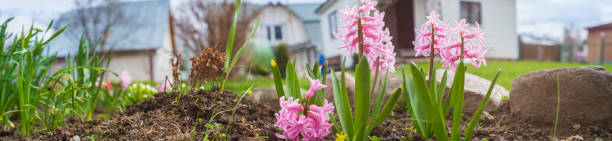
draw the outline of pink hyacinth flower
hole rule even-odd
[[[288,98],[282,97],[279,101],[281,106],[281,110],[275,114],[277,121],[274,126],[282,128],[284,133],[280,134],[276,134],[276,136],[283,139],[296,140],[300,140],[300,134],[303,140],[323,140],[325,136],[331,134],[331,128],[333,125],[329,123],[329,114],[336,108],[325,99],[323,107],[321,107],[314,105],[310,105],[309,110],[306,115],[299,115],[303,108],[300,104],[298,99]]]
[[[482,35],[485,31],[480,30],[478,22],[474,28],[473,26],[472,30],[468,30],[469,25],[464,19],[456,23],[456,27],[451,32],[459,35],[450,35],[450,43],[446,47],[442,48],[441,58],[443,59],[440,61],[444,63],[443,68],[448,67],[456,71],[457,67],[455,63],[461,59],[461,51],[462,43],[464,48],[463,56],[464,60],[469,61],[476,69],[482,65],[486,66],[486,61],[484,55],[488,49],[482,46],[486,43]],[[463,43],[461,41],[461,38],[463,38]]]
[[[307,78],[310,84],[310,88],[306,93],[306,99],[310,99],[316,92],[316,91],[320,89],[328,87],[325,85],[321,84],[320,80],[314,80],[308,76],[307,77]]]
[[[331,128],[334,125],[329,123],[329,114],[336,108],[326,100],[325,99],[323,107],[321,107],[314,105],[310,105],[309,118],[312,120],[309,120],[308,124],[312,129],[304,135],[305,139],[312,140],[323,140],[323,136],[324,137],[332,133]]]
[[[439,19],[440,15],[437,14],[432,10],[430,15],[426,17],[428,21],[419,28],[414,28],[417,35],[416,39],[411,43],[415,46],[414,48],[417,53],[416,53],[415,57],[421,56],[431,56],[432,28],[431,30],[432,26],[434,30],[434,37],[433,41],[434,45],[434,54],[438,54],[440,51],[440,47],[444,45],[447,38],[447,34],[448,30],[447,28],[447,24],[443,22]]]
[[[125,89],[126,89],[132,81],[132,77],[130,76],[128,71],[124,70],[124,72],[123,70],[119,77],[120,84],[124,90]]]
[[[339,27],[338,32],[334,33],[335,37],[343,41],[343,45],[338,48],[341,49],[346,49],[351,55],[354,53],[359,53],[358,24],[358,20],[361,19],[361,23],[363,38],[363,55],[367,57],[373,74],[377,67],[382,72],[390,71],[394,73],[395,58],[394,47],[391,41],[392,38],[387,28],[383,28],[385,24],[383,20],[384,16],[384,13],[374,9],[378,2],[369,0],[362,0],[360,7],[354,6],[351,9],[347,6],[344,10],[340,11],[340,14],[343,24]],[[344,30],[343,34],[339,33]],[[380,59],[378,62],[375,60]]]
[[[285,139],[294,140],[299,140],[299,134],[303,134],[310,130],[307,125],[309,118],[303,115],[299,115],[297,114],[303,110],[303,106],[299,104],[299,99],[294,99],[290,96],[287,100],[284,96],[279,99],[281,108],[280,112],[275,114],[277,121],[275,126],[279,127],[283,129],[283,134],[276,134],[277,137]]]
[[[165,80],[165,82],[157,86],[158,93],[159,92],[164,92],[172,88],[171,87],[172,84],[169,80]]]

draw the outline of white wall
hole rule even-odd
[[[260,17],[260,24],[253,38],[257,40],[263,41],[271,46],[276,46],[282,43],[285,43],[289,45],[293,45],[306,42],[309,40],[303,24],[300,18],[294,14],[287,8],[281,5],[268,5],[262,9]],[[268,41],[267,36],[267,31],[266,27],[269,25],[271,26],[276,25],[282,25],[282,37],[283,37],[281,41]]]
[[[162,47],[157,49],[155,52],[154,61],[154,80],[158,82],[163,82],[167,76],[169,80],[172,80],[172,67],[170,61],[173,55],[172,54],[172,46],[169,31],[168,29],[164,36],[162,44]]]
[[[344,10],[345,6],[352,6],[360,3],[358,0],[330,0],[329,6],[321,10],[321,24],[322,42],[323,48],[322,53],[327,57],[331,57],[335,56],[340,55],[347,57],[346,62],[347,65],[353,64],[350,56],[348,51],[344,50],[340,50],[337,48],[343,45],[343,41],[331,37],[330,25],[329,16],[332,13],[337,10],[337,18],[338,24],[337,22],[338,28],[341,24],[341,18],[338,11]],[[338,31],[333,31],[336,32]]]

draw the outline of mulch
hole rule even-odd
[[[177,103],[178,93],[159,93],[137,105],[130,106],[122,113],[105,120],[96,120],[84,122],[76,119],[69,119],[63,128],[49,132],[41,132],[28,137],[20,137],[14,132],[0,132],[0,140],[69,140],[77,137],[82,140],[88,140],[92,137],[98,140],[201,140],[205,136],[206,124],[213,114],[225,110],[231,109],[236,105],[237,95],[229,92],[209,91],[198,91],[181,97]],[[513,121],[509,104],[505,102],[499,109],[483,115],[472,140],[549,140],[553,132],[548,128],[538,128],[521,121]],[[274,134],[283,132],[274,126],[276,120],[274,115],[275,111],[267,104],[257,103],[245,98],[240,104],[235,114],[231,128],[230,134],[230,140],[279,140]],[[396,108],[389,119],[384,121],[382,125],[374,129],[372,135],[380,137],[386,140],[399,140],[403,138],[409,140],[426,140],[419,136],[413,126],[405,109]],[[605,140],[612,140],[612,128],[602,125],[600,126],[587,126],[559,133],[559,139],[579,136],[586,140],[594,140],[598,138]],[[225,127],[230,119],[231,112],[226,112],[213,119],[213,123],[219,123],[220,127],[213,129],[209,137],[212,140],[220,140],[224,137]],[[461,127],[464,128],[469,121],[470,115],[464,115]],[[452,119],[448,119],[449,132]],[[334,134],[325,139],[334,139]],[[202,118],[202,122],[197,121]]]

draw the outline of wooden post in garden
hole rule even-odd
[[[601,47],[600,60],[600,64],[604,64],[605,54],[605,36],[606,36],[604,32],[600,32],[601,42],[600,46],[601,45],[600,49]]]

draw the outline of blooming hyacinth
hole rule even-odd
[[[488,48],[482,47],[485,43],[484,39],[482,35],[485,31],[480,30],[478,22],[474,28],[473,26],[472,30],[468,30],[469,25],[464,18],[462,21],[456,23],[456,27],[452,31],[453,34],[449,35],[450,41],[444,48],[443,46],[441,56],[443,60],[440,61],[444,63],[443,68],[450,66],[452,70],[458,69],[455,63],[461,59],[461,48],[463,42],[463,59],[470,61],[476,68],[480,67],[482,63],[482,65],[486,66],[486,60],[483,58]]]
[[[442,45],[444,44],[447,39],[447,34],[448,30],[447,28],[447,24],[443,22],[439,19],[440,15],[436,14],[432,9],[431,15],[426,16],[427,20],[428,21],[419,28],[415,28],[415,32],[418,34],[416,38],[412,43],[415,47],[414,48],[417,53],[416,53],[415,57],[421,56],[430,56],[431,52],[432,32],[433,27],[434,41],[433,39],[434,47],[434,54],[438,54]]]
[[[344,10],[340,11],[341,18],[343,23],[340,27],[338,32],[334,33],[334,36],[339,39],[343,40],[344,44],[338,48],[348,50],[351,55],[354,53],[359,53],[358,24],[359,19],[361,19],[361,23],[363,38],[363,52],[369,62],[371,70],[375,71],[377,67],[383,72],[389,71],[394,72],[395,57],[394,46],[391,42],[392,37],[390,35],[388,28],[384,28],[384,12],[379,11],[374,8],[377,4],[377,2],[369,0],[361,0],[361,7],[354,6],[350,8],[347,6]],[[344,34],[338,33],[342,30],[345,30]]]
[[[171,82],[169,80],[165,80],[165,82],[157,86],[158,93],[159,92],[165,92],[170,89],[171,89]]]
[[[300,133],[304,140],[323,140],[323,138],[331,133],[330,129],[333,125],[329,123],[329,114],[334,110],[334,106],[326,100],[324,100],[323,108],[316,105],[309,105],[306,114],[299,114],[304,110],[305,110],[304,106],[300,104],[299,99],[295,99],[292,97],[287,98],[283,96],[279,101],[281,108],[279,112],[275,114],[277,121],[275,126],[279,127],[283,129],[283,134],[276,134],[276,136],[283,139],[296,140],[300,140]],[[308,96],[308,93],[312,92],[313,93],[322,88],[326,87],[325,85],[321,85],[318,81],[314,81],[308,78],[311,83],[311,89],[307,92],[306,101],[313,95]]]
[[[314,79],[314,80],[308,76],[307,77],[307,78],[310,84],[310,88],[306,93],[306,99],[310,99],[314,95],[316,91],[322,88],[326,88],[327,87],[326,85],[322,85],[320,81],[321,80],[318,80]]]
[[[130,76],[128,71],[124,70],[124,72],[123,70],[119,77],[120,84],[124,90],[125,89],[126,89],[132,81],[132,77]]]

